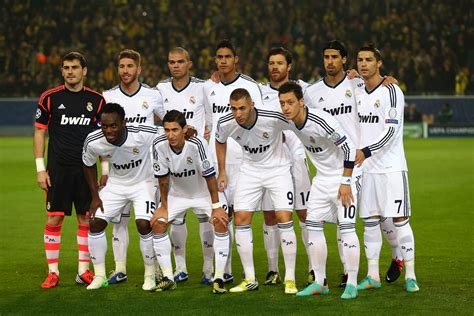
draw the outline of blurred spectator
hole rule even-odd
[[[318,57],[323,45],[330,40],[337,38],[344,41],[349,51],[349,67],[354,68],[355,54],[358,48],[367,42],[374,42],[387,57],[383,72],[398,77],[405,94],[460,94],[472,92],[473,85],[467,85],[473,75],[473,47],[474,27],[472,21],[472,4],[469,0],[460,2],[420,0],[378,1],[363,0],[357,1],[340,0],[328,1],[290,0],[286,2],[265,0],[248,0],[234,1],[218,0],[186,1],[152,0],[139,2],[128,0],[83,1],[71,0],[59,3],[52,0],[9,0],[0,9],[1,18],[0,29],[0,96],[28,96],[37,97],[37,93],[55,85],[61,55],[71,50],[81,51],[88,59],[89,70],[87,85],[100,92],[104,87],[109,87],[112,71],[110,63],[115,64],[116,54],[125,47],[141,51],[145,70],[140,79],[152,86],[168,75],[166,51],[175,46],[183,46],[189,51],[194,62],[193,72],[196,77],[207,78],[214,69],[214,45],[221,38],[231,39],[239,49],[240,69],[257,79],[266,73],[265,53],[273,46],[284,46],[294,53],[294,66],[291,77],[311,82],[320,79],[323,60]],[[45,55],[37,60],[38,51]]]
[[[422,120],[423,114],[418,110],[416,104],[414,103],[410,103],[412,104],[408,104],[408,105],[404,112],[404,121],[407,122],[419,123],[423,121]]]
[[[453,116],[453,112],[449,104],[450,103],[447,103],[443,105],[441,109],[438,113],[438,120],[440,124],[445,124],[451,122]]]

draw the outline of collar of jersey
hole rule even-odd
[[[251,126],[247,127],[243,125],[241,125],[237,122],[238,125],[243,128],[247,130],[250,130],[255,126],[258,119],[258,112],[257,108],[254,107],[256,113],[256,117],[254,122]]]
[[[343,78],[333,86],[329,85],[326,81],[326,79],[325,81],[326,77],[323,78],[323,81],[326,86],[330,88],[334,89],[346,79],[346,74],[344,74]]]
[[[119,88],[120,90],[125,96],[132,97],[135,95],[141,90],[142,85],[139,81],[139,87],[136,92],[132,93],[134,94],[129,94],[122,90],[121,85],[122,84],[119,84]]]
[[[183,91],[190,85],[191,81],[191,77],[190,75],[188,82],[184,87],[180,89],[176,89],[176,87],[174,86],[172,78],[171,79],[171,83],[172,87],[175,91],[179,93]]]
[[[380,83],[375,86],[370,92],[367,90],[367,86],[365,84],[365,90],[367,94],[370,94],[379,88],[385,80],[385,78],[383,78],[380,82]]]
[[[185,146],[186,148],[187,142],[185,139],[185,143],[183,147],[179,152],[174,149],[168,142],[168,144],[170,148],[173,153],[179,156],[184,150]]]
[[[296,126],[298,125],[294,124],[295,126],[298,130],[302,130],[306,124],[307,120],[308,120],[309,112],[309,108],[306,106],[304,107],[305,111],[305,119],[302,125],[300,126]]]
[[[221,80],[220,82],[224,85],[226,86],[231,84],[238,80],[240,78],[241,74],[239,73],[237,73],[237,76],[232,80],[228,82],[224,82]]]

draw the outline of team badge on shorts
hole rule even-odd
[[[41,115],[41,110],[39,109],[37,109],[35,117],[37,120]]]
[[[314,144],[315,142],[316,144],[315,138],[312,136],[309,137],[310,142]]]
[[[155,172],[159,172],[160,171],[160,167],[158,163],[153,163],[153,168]]]
[[[191,104],[195,104],[196,102],[196,98],[193,96],[191,96],[189,100],[189,101]]]
[[[193,162],[193,161],[192,157],[188,156],[187,158],[187,162],[188,164],[192,164]]]
[[[269,134],[266,132],[264,132],[262,136],[263,136],[264,139],[268,139],[269,138]]]
[[[376,100],[375,104],[373,105],[377,108],[381,107],[380,106],[380,100]]]
[[[132,149],[132,150],[134,154],[139,154],[139,148],[136,147]]]
[[[203,170],[204,169],[209,169],[210,167],[210,162],[208,160],[204,160],[202,163]]]
[[[142,107],[145,109],[148,109],[149,105],[148,105],[147,101],[143,101]]]
[[[352,97],[352,93],[350,89],[347,89],[345,93],[345,95],[347,98],[351,98]]]
[[[90,113],[93,109],[92,102],[87,102],[86,108]]]

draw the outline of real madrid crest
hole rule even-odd
[[[314,144],[316,142],[314,137],[312,136],[309,137],[310,142]]]
[[[188,156],[187,159],[186,158],[188,164],[192,164],[193,160],[191,156]]]
[[[347,98],[351,98],[352,97],[352,93],[350,89],[347,89],[345,93],[345,95]]]
[[[93,109],[92,102],[87,102],[86,108],[90,113]]]
[[[143,101],[142,107],[145,109],[148,109],[149,105],[148,105],[147,101]]]
[[[41,110],[38,108],[36,112],[36,114],[35,118],[38,119],[41,115]]]
[[[380,100],[377,99],[374,105],[377,109],[378,108],[380,107]]]
[[[189,100],[189,101],[191,104],[195,104],[196,102],[196,98],[193,96],[191,96]]]
[[[262,136],[263,136],[264,139],[268,139],[269,138],[269,134],[266,132],[264,132]]]
[[[139,149],[136,147],[132,149],[133,153],[135,154],[139,154]]]

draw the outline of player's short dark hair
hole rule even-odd
[[[373,52],[375,57],[377,61],[381,61],[383,58],[383,57],[380,51],[374,44],[370,43],[371,44],[367,44],[361,47],[358,52],[364,51],[368,51]]]
[[[282,47],[274,47],[272,48],[271,48],[267,56],[267,62],[269,61],[270,57],[276,55],[280,55],[280,54],[284,56],[288,65],[291,64],[292,64],[292,56],[291,52],[286,49]]]
[[[303,98],[303,93],[302,89],[300,85],[293,81],[288,81],[279,87],[278,91],[279,95],[292,92],[296,97],[299,101],[300,100]]]
[[[347,57],[347,51],[343,42],[338,40],[333,40],[329,42],[324,46],[322,51],[324,55],[324,51],[328,49],[333,49],[339,51],[340,54],[342,58]]]
[[[134,50],[130,49],[125,49],[120,52],[118,56],[117,62],[120,63],[120,60],[124,58],[128,58],[134,60],[137,66],[140,66],[141,64],[141,57],[140,53]]]
[[[215,54],[217,54],[217,51],[221,48],[227,48],[231,50],[234,56],[237,56],[235,48],[233,44],[230,40],[226,39],[223,39],[216,45]]]
[[[64,65],[64,61],[68,61],[79,60],[80,63],[82,68],[83,68],[87,67],[87,63],[85,58],[81,53],[73,51],[74,52],[70,52],[63,56],[62,60],[62,64]]]
[[[100,115],[102,116],[102,114],[107,113],[117,113],[117,114],[120,118],[121,121],[125,120],[125,111],[121,105],[117,103],[106,103],[102,108],[100,111]]]
[[[252,99],[249,92],[246,89],[240,88],[233,90],[230,96],[230,100],[237,101],[242,99],[245,98],[250,101],[252,101]]]
[[[177,110],[171,110],[167,112],[163,118],[162,122],[164,128],[165,123],[170,123],[174,122],[178,123],[183,129],[187,124],[186,119],[183,113]]]

